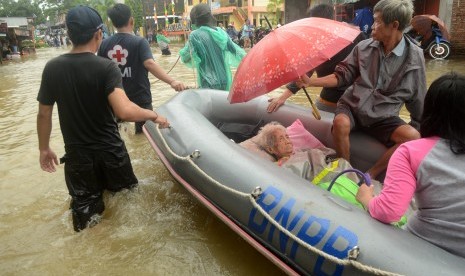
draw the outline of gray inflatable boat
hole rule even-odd
[[[332,114],[322,112],[322,121],[315,120],[308,108],[287,103],[274,113],[266,113],[267,97],[263,96],[246,103],[230,104],[224,91],[206,90],[190,90],[178,94],[156,110],[168,118],[173,128],[167,129],[158,129],[157,125],[148,121],[144,127],[144,132],[152,146],[173,177],[233,230],[288,274],[321,275],[364,275],[368,274],[387,275],[465,275],[465,260],[449,253],[403,230],[379,222],[371,218],[368,213],[343,201],[330,193],[244,149],[219,130],[218,125],[232,124],[256,125],[260,122],[280,121],[286,127],[299,118],[308,130],[328,147],[333,147],[331,132]],[[352,165],[364,172],[387,149],[372,138],[354,132],[351,136]]]

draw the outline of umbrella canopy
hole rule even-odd
[[[266,36],[250,50],[237,69],[228,98],[231,103],[245,102],[275,89],[289,82],[297,79],[302,75],[328,60],[351,43],[360,33],[359,28],[344,23],[322,18],[313,17],[295,21],[274,30]]]
[[[423,40],[428,40],[432,35],[432,24],[436,22],[438,26],[442,33],[443,38],[448,41],[450,41],[449,36],[449,34],[444,22],[441,19],[434,15],[417,15],[412,18],[411,24],[414,30],[424,37]]]

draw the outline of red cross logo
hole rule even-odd
[[[109,58],[119,65],[123,65],[124,66],[127,62],[128,52],[127,50],[122,48],[121,45],[115,45],[112,50],[109,50],[107,55],[108,57]]]
[[[111,56],[114,58],[116,58],[118,63],[121,62],[122,58],[126,57],[123,55],[122,54],[120,50],[119,49],[115,51],[116,53]]]

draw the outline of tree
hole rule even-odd
[[[281,6],[283,5],[284,1],[285,0],[269,0],[269,4],[267,6],[267,11],[270,15],[272,20],[272,23],[276,25],[276,24],[280,23],[281,15]]]
[[[92,3],[96,6],[91,6],[99,12],[105,25],[110,29],[113,29],[112,24],[109,19],[107,14],[107,10],[115,4],[115,1],[113,0],[94,0],[90,3],[94,2],[96,3]]]
[[[34,18],[34,24],[39,24],[45,22],[45,18],[43,14],[42,10],[39,6],[39,1],[21,0],[2,0],[0,3],[0,17],[27,17]]]
[[[127,5],[131,8],[132,12],[132,15],[134,19],[134,28],[135,28],[134,32],[135,32],[141,27],[143,27],[145,22],[144,23],[143,15],[142,4],[140,0],[126,0],[125,3]]]
[[[108,8],[115,4],[115,0],[40,0],[40,3],[44,10],[44,16],[49,18],[52,22],[56,22],[59,15],[67,13],[68,10],[79,5],[85,5],[93,8],[98,11],[101,16],[104,23],[108,26],[109,23],[107,14],[106,12]]]
[[[52,22],[57,22],[60,15],[65,14],[66,14],[68,10],[78,5],[85,5],[92,6],[89,2],[91,1],[81,0],[40,0],[40,4],[43,9],[44,15],[49,20]]]

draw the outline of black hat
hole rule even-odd
[[[211,7],[207,4],[202,3],[193,7],[190,13],[190,18],[192,23],[198,26],[208,26],[215,27],[216,25],[216,21],[211,12]]]
[[[97,11],[89,7],[80,5],[76,7],[69,10],[66,16],[66,25],[69,32],[76,35],[81,34],[93,34],[99,29],[103,27],[103,22],[101,17]]]

